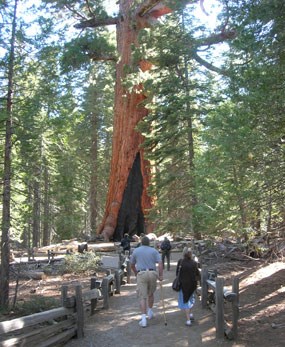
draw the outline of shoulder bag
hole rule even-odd
[[[178,272],[177,275],[172,284],[172,288],[173,290],[178,292],[179,290],[180,292],[181,286],[180,277],[181,263],[178,268]]]

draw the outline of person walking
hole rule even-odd
[[[170,241],[167,237],[164,237],[164,239],[161,244],[160,247],[162,255],[163,270],[165,267],[165,260],[166,258],[167,265],[167,269],[169,272],[170,268],[170,259],[171,249],[172,247]]]
[[[140,247],[141,246],[141,242],[142,238],[146,235],[143,233],[140,234],[139,242],[138,242],[136,247]]]
[[[123,253],[126,254],[126,251],[130,252],[131,247],[129,235],[126,233],[125,232],[124,236],[121,241],[121,244],[120,244],[123,249]]]
[[[149,320],[154,317],[153,313],[154,295],[157,287],[157,279],[162,282],[163,278],[163,267],[160,254],[157,250],[150,246],[150,241],[148,237],[144,236],[141,241],[141,246],[134,249],[130,259],[131,268],[135,275],[137,279],[137,291],[140,302],[141,318],[139,325],[142,327],[147,327],[147,316]],[[158,271],[155,269],[158,263]]]
[[[198,263],[192,259],[192,252],[190,248],[184,247],[182,255],[182,259],[179,259],[176,269],[176,274],[177,276],[180,269],[180,278],[181,288],[178,294],[178,306],[181,310],[185,312],[186,320],[186,325],[191,327],[191,321],[195,320],[191,311],[195,303],[195,291],[197,287],[197,281],[200,277],[200,273],[198,269]]]

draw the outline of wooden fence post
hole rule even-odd
[[[33,248],[29,248],[28,251],[28,261],[34,260],[34,252]]]
[[[129,256],[126,261],[127,278],[127,283],[130,284],[131,282],[130,277],[131,279],[131,268]]]
[[[69,285],[62,285],[61,292],[61,305],[62,307],[66,307],[67,298],[68,286]]]
[[[238,333],[238,327],[239,309],[239,279],[238,277],[234,277],[233,279],[232,286],[232,290],[236,295],[232,303],[232,324],[233,338],[236,339],[237,339]]]
[[[82,288],[80,284],[79,284],[75,286],[75,292],[76,304],[77,322],[77,337],[79,338],[83,338],[84,334],[84,311],[82,297]]]
[[[121,280],[121,276],[120,274],[121,270],[116,270],[114,275],[115,277],[115,289],[116,287],[115,292],[116,294],[120,294]]]
[[[201,300],[202,308],[207,308],[208,288],[207,280],[208,278],[208,269],[204,267],[203,267],[201,271]]]
[[[124,262],[124,256],[121,251],[121,250],[118,251],[119,259],[118,264],[118,268],[121,269]]]
[[[93,315],[96,307],[97,305],[97,300],[98,302],[97,298],[95,299],[91,299],[91,310],[90,314]],[[91,280],[90,289],[95,289],[97,286],[97,279],[96,277],[92,277]]]
[[[215,293],[216,303],[216,337],[219,338],[223,338],[224,336],[224,297],[223,291],[224,283],[224,279],[222,278],[217,277],[216,280],[216,289]]]
[[[109,307],[109,282],[108,278],[104,277],[106,278],[103,278],[102,283],[102,287],[103,303],[103,307],[104,309],[108,309]]]

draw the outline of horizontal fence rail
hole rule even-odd
[[[127,280],[129,275],[125,271],[129,266],[129,261],[128,257],[124,257],[118,262],[116,267],[112,268],[103,262],[100,269],[105,271],[105,275],[101,280],[96,277],[91,278],[90,290],[82,290],[82,285],[79,283],[71,285],[63,285],[61,289],[61,307],[46,311],[3,322],[0,322],[0,347],[26,346],[33,347],[39,347],[60,346],[74,337],[81,338],[84,336],[84,316],[90,306],[90,314],[93,315],[97,306],[98,302],[102,302],[102,309],[108,309],[110,305],[109,298],[115,294],[120,294],[120,290],[121,286],[124,282],[124,276],[127,275]],[[70,296],[69,291],[73,290],[74,294]]]

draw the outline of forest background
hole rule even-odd
[[[156,203],[147,216],[155,226],[156,233],[168,232],[175,235],[238,237],[246,240],[253,234],[284,232],[285,208],[284,189],[284,169],[285,123],[284,110],[285,34],[284,29],[285,5],[283,0],[226,0],[206,1],[199,3],[195,1],[161,18],[151,30],[145,29],[140,36],[140,52],[134,49],[134,55],[143,53],[153,65],[151,71],[129,71],[125,83],[131,87],[142,80],[149,96],[145,102],[150,114],[137,126],[145,138],[145,151],[152,166],[152,180],[148,191]],[[9,242],[19,242],[26,248],[43,246],[69,238],[91,239],[95,237],[104,214],[109,178],[112,142],[116,52],[115,45],[115,33],[110,26],[81,30],[74,27],[90,11],[99,18],[107,15],[103,1],[2,1],[0,3],[0,77],[0,145],[1,157],[0,174],[3,193],[1,221],[2,229],[1,252]],[[205,13],[213,11],[211,5],[220,10],[214,28]],[[115,0],[110,13],[116,13]]]

